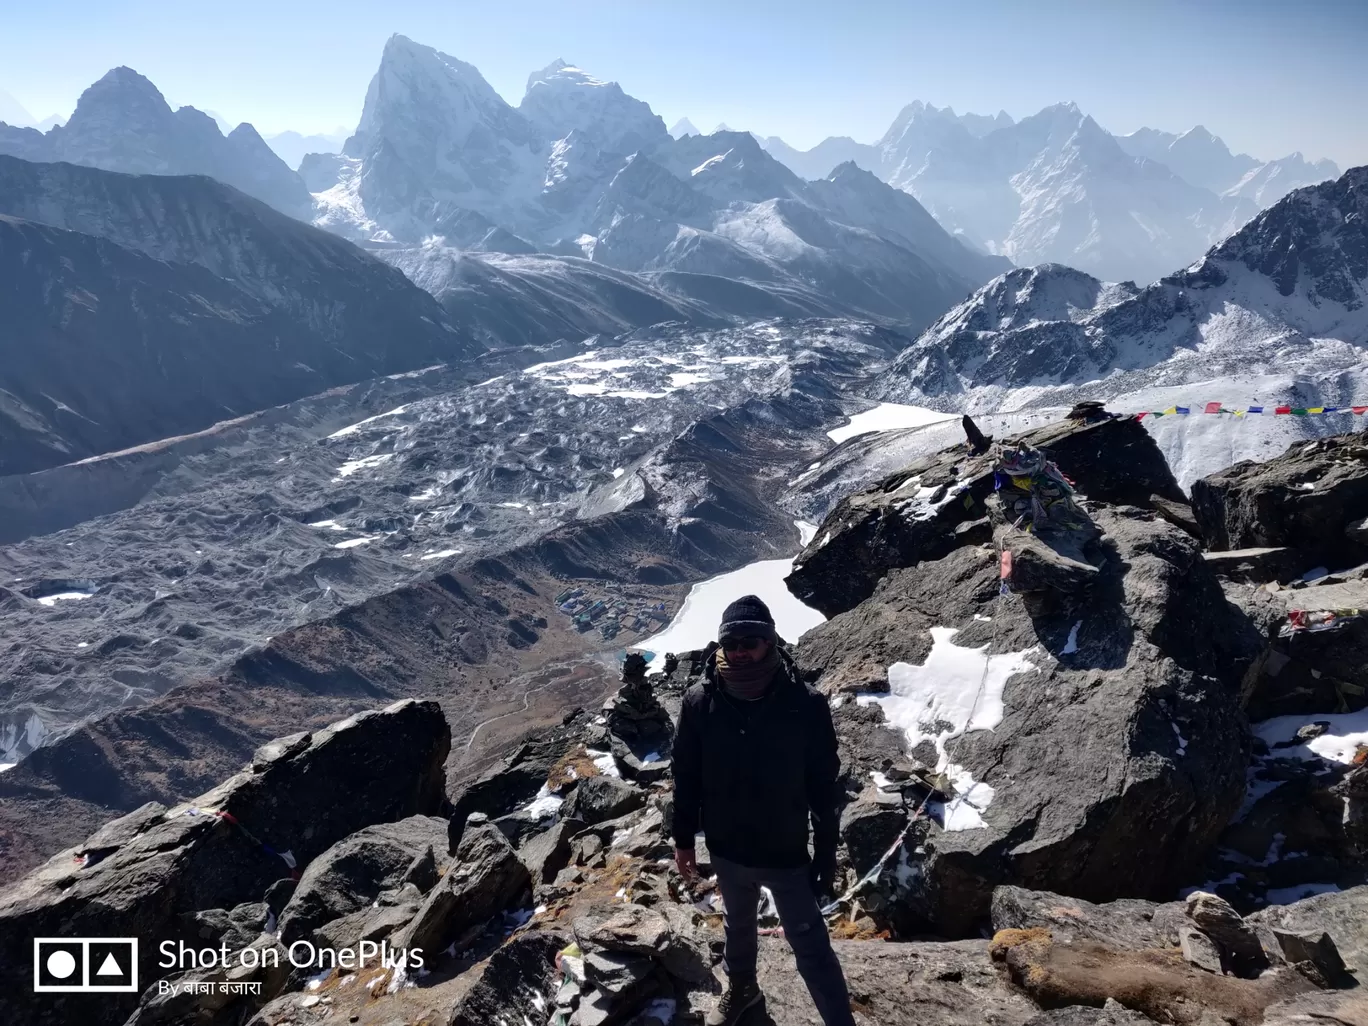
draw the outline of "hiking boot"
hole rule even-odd
[[[761,1001],[763,994],[754,980],[729,980],[727,989],[721,998],[715,1010],[709,1013],[705,1019],[705,1026],[736,1026],[746,1011]]]

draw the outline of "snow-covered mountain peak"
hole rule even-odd
[[[669,128],[669,134],[675,138],[680,138],[687,135],[697,135],[701,134],[699,131],[687,117],[678,120],[673,127]]]
[[[1330,332],[1348,323],[1356,324],[1361,340],[1368,335],[1368,166],[1352,169],[1335,181],[1296,190],[1262,213],[1232,237],[1212,250],[1207,262],[1234,261],[1270,279],[1282,297],[1302,297],[1320,316],[1303,326],[1307,331]]]
[[[388,131],[393,127],[385,123],[389,116],[441,123],[445,142],[462,143],[479,124],[486,123],[530,138],[524,125],[522,132],[512,109],[472,65],[395,33],[387,42],[382,53],[380,65],[368,91],[358,129],[358,136]]]
[[[1081,399],[1104,399],[1117,412],[1155,411],[1205,400],[1236,408],[1242,405],[1350,406],[1368,398],[1368,170],[1361,167],[1333,181],[1297,191],[1257,217],[1193,266],[1140,289],[1131,284],[1111,285],[1059,265],[1016,269],[992,281],[925,331],[897,360],[876,397],[952,410],[986,411],[1072,404]],[[1281,445],[1300,432],[1343,429],[1343,423],[1312,418],[1297,428],[1268,419],[1221,436],[1223,466],[1273,439]]]
[[[414,216],[414,212],[444,201],[488,213],[510,203],[516,207],[540,191],[545,175],[543,137],[536,127],[499,96],[474,66],[396,34],[387,41],[380,64],[370,83],[356,134],[346,143],[346,156],[363,159],[358,192],[368,219],[397,218],[396,224]]]
[[[607,87],[614,84],[597,79],[578,67],[558,58],[546,67],[528,76],[526,93],[530,93],[538,87]]]
[[[578,67],[558,59],[546,68],[529,76],[527,92],[518,109],[547,139],[559,139],[574,131],[582,132],[604,153],[627,154],[659,145],[669,139],[664,123],[647,104],[626,94],[618,83],[599,80]]]

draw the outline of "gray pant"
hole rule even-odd
[[[854,1026],[846,983],[809,881],[808,869],[761,869],[742,866],[713,855],[711,859],[725,907],[725,960],[728,977],[755,979],[757,958],[757,912],[762,884],[772,893],[786,939],[795,955],[798,969],[826,1026]]]

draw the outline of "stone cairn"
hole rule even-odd
[[[667,739],[671,731],[671,721],[668,712],[656,697],[647,678],[647,662],[641,653],[629,653],[624,662],[622,674],[622,686],[616,694],[605,702],[603,709],[609,732],[623,739],[631,745],[657,738]]]

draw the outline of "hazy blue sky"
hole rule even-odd
[[[1348,165],[1368,163],[1368,0],[1265,2],[1149,0],[938,2],[878,0],[558,0],[327,0],[239,0],[227,4],[174,0],[58,0],[24,5],[14,0],[0,15],[4,40],[0,84],[37,117],[69,113],[81,91],[111,67],[125,63],[151,78],[172,102],[217,111],[231,121],[250,120],[263,132],[353,128],[386,37],[397,31],[477,65],[499,93],[516,105],[530,73],[560,56],[646,100],[670,124],[685,115],[706,132],[720,121],[806,147],[833,133],[870,141],[881,135],[902,105],[915,99],[971,111],[1025,115],[1060,100],[1073,100],[1111,131],[1127,132],[1144,125],[1177,131],[1201,122],[1233,147],[1266,159],[1295,150]]]

